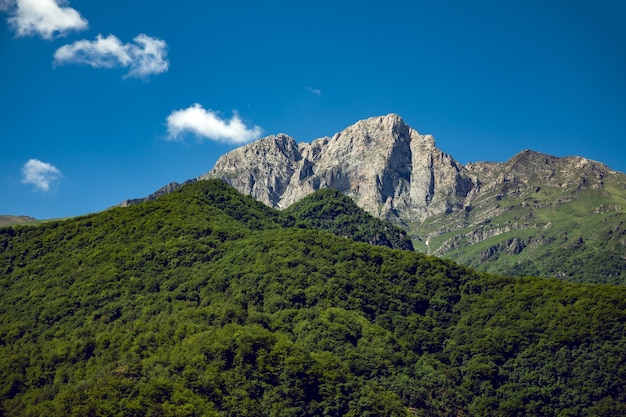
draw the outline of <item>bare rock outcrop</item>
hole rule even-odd
[[[296,144],[294,139],[286,135],[270,136],[228,153],[220,158],[213,169],[198,179],[220,178],[239,190],[273,207],[284,208],[320,188],[334,188],[348,195],[362,208],[374,216],[401,223],[415,223],[428,216],[463,208],[467,196],[476,184],[465,168],[436,147],[432,135],[422,135],[404,123],[400,117],[393,114],[360,121],[331,137],[324,137],[309,143]]]
[[[294,139],[284,134],[279,134],[266,137],[250,144],[236,149],[222,156],[210,172],[199,177],[198,180],[213,178],[220,178],[242,193],[250,195],[256,199],[272,207],[278,207],[292,177],[301,164],[302,156]]]

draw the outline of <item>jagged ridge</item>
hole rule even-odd
[[[333,136],[299,144],[287,135],[270,136],[223,155],[212,170],[198,179],[221,178],[239,190],[273,207],[285,208],[318,189],[334,188],[349,196],[362,208],[374,216],[391,221],[409,231],[417,249],[440,256],[448,256],[478,268],[506,274],[533,274],[557,276],[569,279],[621,283],[626,281],[620,259],[626,256],[624,229],[626,217],[622,210],[626,203],[624,174],[616,172],[600,163],[576,156],[560,158],[528,150],[523,151],[504,163],[482,162],[462,165],[436,147],[432,136],[419,134],[394,113],[360,121]],[[595,264],[605,263],[603,250],[610,252],[608,267],[605,271],[581,272],[577,261],[564,270],[552,268],[551,263],[563,264],[563,255],[553,258],[572,239],[589,237],[596,235],[578,255],[583,266],[591,258]],[[552,243],[552,248],[536,256],[535,250]],[[536,233],[550,228],[558,234]]]
[[[198,179],[220,178],[232,185],[237,189],[273,207],[284,208],[316,190],[323,188],[334,188],[353,198],[358,205],[374,216],[406,225],[429,216],[462,208],[468,194],[476,185],[464,167],[436,147],[432,136],[420,134],[408,126],[398,115],[390,114],[361,121],[336,134],[332,138],[324,137],[309,143],[296,144],[293,138],[283,134],[267,137],[226,154],[219,159],[213,169]]]

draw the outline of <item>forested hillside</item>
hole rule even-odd
[[[480,273],[434,257],[362,243],[315,229],[317,220],[271,209],[217,181],[200,181],[149,202],[64,221],[0,229],[0,415],[11,416],[473,416],[502,415],[616,416],[626,414],[626,290],[623,286],[580,284],[537,278],[507,278]],[[349,216],[330,227],[337,232]]]
[[[413,250],[412,242],[403,229],[373,217],[357,206],[352,199],[334,189],[322,189],[305,197],[287,208],[284,212],[289,220],[293,219],[295,226],[325,230],[339,236],[348,237],[356,241],[405,250]],[[286,225],[293,223],[287,220]]]

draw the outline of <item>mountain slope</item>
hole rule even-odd
[[[413,250],[412,243],[404,230],[371,216],[361,209],[349,198],[332,189],[323,189],[311,194],[281,213],[270,209],[269,207],[248,196],[240,196],[237,191],[220,180],[208,180],[199,185],[193,185],[197,180],[189,180],[182,184],[171,183],[145,198],[126,200],[119,207],[126,207],[154,200],[162,196],[176,191],[186,185],[191,189],[202,189],[205,196],[211,203],[239,221],[244,221],[249,228],[256,229],[269,226],[259,219],[272,219],[273,227],[282,226],[325,230],[330,233],[357,241],[404,250]]]
[[[558,158],[531,151],[524,151],[503,164],[468,164],[467,169],[478,178],[480,189],[464,211],[433,217],[419,225],[421,232],[428,236],[429,251],[487,271],[519,275],[535,275],[552,276],[570,280],[622,284],[626,283],[626,214],[623,209],[626,205],[626,177],[599,163],[579,157]]]
[[[599,163],[579,157],[558,158],[526,150],[505,163],[473,163],[463,166],[436,147],[432,136],[420,134],[408,126],[395,114],[360,121],[333,136],[299,144],[286,135],[270,136],[221,156],[212,170],[198,179],[219,178],[270,206],[285,208],[318,189],[335,188],[353,199],[359,206],[374,216],[393,222],[408,231],[417,250],[454,259],[482,270],[510,275],[539,275],[579,281],[625,284],[626,280],[626,211],[626,176]]]
[[[15,224],[28,223],[35,222],[38,221],[34,218],[27,216],[2,215],[0,215],[0,227],[7,226]]]
[[[478,273],[451,262],[420,254],[360,243],[317,230],[283,226],[284,214],[253,201],[214,181],[199,181],[151,201],[82,217],[30,227],[0,228],[0,395],[0,414],[7,416],[161,415],[170,416],[247,416],[468,415],[623,415],[626,399],[626,287],[583,284],[536,278],[511,279]]]
[[[413,250],[413,246],[411,241],[404,230],[387,222],[382,221],[373,217],[362,210],[348,197],[333,189],[321,189],[291,205],[283,212],[288,216],[294,219],[296,227],[306,227],[329,231],[336,235],[350,238],[357,241],[404,250]]]

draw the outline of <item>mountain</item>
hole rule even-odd
[[[531,151],[523,151],[504,163],[471,163],[464,166],[436,147],[432,135],[422,135],[404,123],[399,116],[392,114],[360,121],[333,136],[320,138],[310,143],[296,143],[295,139],[283,134],[264,138],[223,155],[211,170],[197,179],[218,178],[271,207],[285,208],[318,189],[334,188],[352,198],[357,205],[376,217],[393,222],[408,231],[416,248],[427,253],[450,258],[482,270],[510,275],[541,275],[577,281],[601,282],[624,284],[626,280],[626,175],[612,170],[600,163],[580,157],[559,158]]]
[[[504,163],[470,163],[465,167],[477,180],[479,187],[464,210],[431,217],[419,225],[420,233],[427,238],[429,253],[449,257],[465,264],[493,272],[514,275],[537,275],[557,277],[574,281],[599,282],[621,284],[626,283],[626,214],[623,209],[626,205],[626,176],[610,169],[603,164],[580,157],[559,158],[526,150]]]
[[[305,143],[297,144],[293,138],[283,134],[268,137],[234,150],[222,156],[212,170],[198,179],[219,178],[232,185],[242,193],[247,194],[273,207],[284,208],[319,188],[334,188],[353,198],[357,205],[376,217],[409,224],[443,212],[462,209],[466,199],[476,185],[466,169],[436,147],[432,136],[420,134],[406,125],[398,115],[390,115],[361,121],[336,134],[331,138],[320,138],[309,144]]]
[[[569,283],[558,279],[504,277],[477,272],[453,262],[414,252],[361,243],[309,227],[318,221],[337,231],[346,209],[334,210],[346,202],[329,190],[316,195],[292,213],[272,209],[216,180],[194,182],[149,201],[86,216],[36,225],[0,227],[0,416],[354,416],[623,415],[626,411],[626,286]],[[307,223],[307,207],[328,207]]]
[[[35,218],[28,216],[1,215],[0,216],[0,227],[5,226],[16,224],[25,223],[30,223],[38,221]]]

